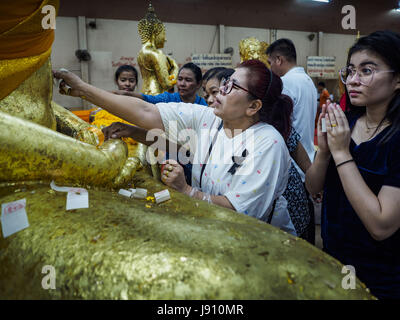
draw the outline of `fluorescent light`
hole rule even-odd
[[[317,2],[329,3],[331,1],[329,0],[311,0]]]

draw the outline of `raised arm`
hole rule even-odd
[[[148,130],[158,128],[164,131],[164,126],[159,112],[156,106],[137,98],[113,94],[109,92],[95,87],[86,83],[73,73],[65,71],[56,71],[53,76],[57,79],[62,79],[60,91],[65,91],[65,85],[69,85],[70,89],[66,90],[70,96],[81,97],[96,105],[125,120]]]
[[[127,96],[134,97],[140,99],[144,100],[143,99],[143,98],[142,94],[130,91],[120,90],[113,90],[115,91],[110,91],[115,94]]]

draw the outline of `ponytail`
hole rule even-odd
[[[292,100],[289,96],[281,94],[275,100],[269,108],[262,107],[259,112],[260,120],[274,126],[277,131],[282,135],[285,141],[287,141],[289,137],[291,130],[291,124],[292,120],[291,117],[293,109],[293,104]]]
[[[282,80],[262,63],[258,60],[250,60],[243,62],[239,67],[247,68],[250,76],[251,73],[251,77],[248,77],[248,87],[250,92],[251,92],[262,101],[262,106],[259,112],[259,116],[260,120],[274,126],[277,131],[282,135],[285,141],[289,138],[292,120],[291,117],[293,110],[293,103],[290,97],[282,94],[283,85]]]

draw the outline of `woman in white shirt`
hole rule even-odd
[[[290,118],[293,107],[291,99],[281,94],[282,90],[282,81],[258,60],[250,60],[241,64],[224,84],[216,98],[216,105],[214,109],[186,103],[161,103],[154,105],[135,98],[115,95],[87,84],[70,72],[55,72],[53,76],[64,80],[61,84],[70,86],[69,95],[83,97],[93,103],[100,105],[117,116],[148,130],[159,129],[165,132],[169,140],[182,144],[190,137],[189,145],[193,155],[192,186],[186,184],[182,168],[176,161],[168,160],[160,178],[165,184],[192,197],[203,200],[249,215],[276,226],[290,233],[296,235],[286,207],[286,200],[281,196],[286,187],[291,160],[285,142],[290,130]],[[119,124],[105,130],[106,138],[114,138],[131,135],[133,131],[127,125]]]

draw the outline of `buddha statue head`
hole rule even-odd
[[[267,60],[267,56],[266,51],[268,44],[253,37],[248,37],[250,38],[242,39],[239,43],[239,52],[241,60],[241,62],[253,59],[257,59],[261,61],[269,67]]]
[[[161,21],[158,18],[155,13],[153,6],[149,3],[149,7],[145,17],[139,21],[138,27],[138,31],[141,38],[142,44],[150,41],[153,42],[156,48],[163,48],[164,44],[166,40],[165,35],[165,27]]]

